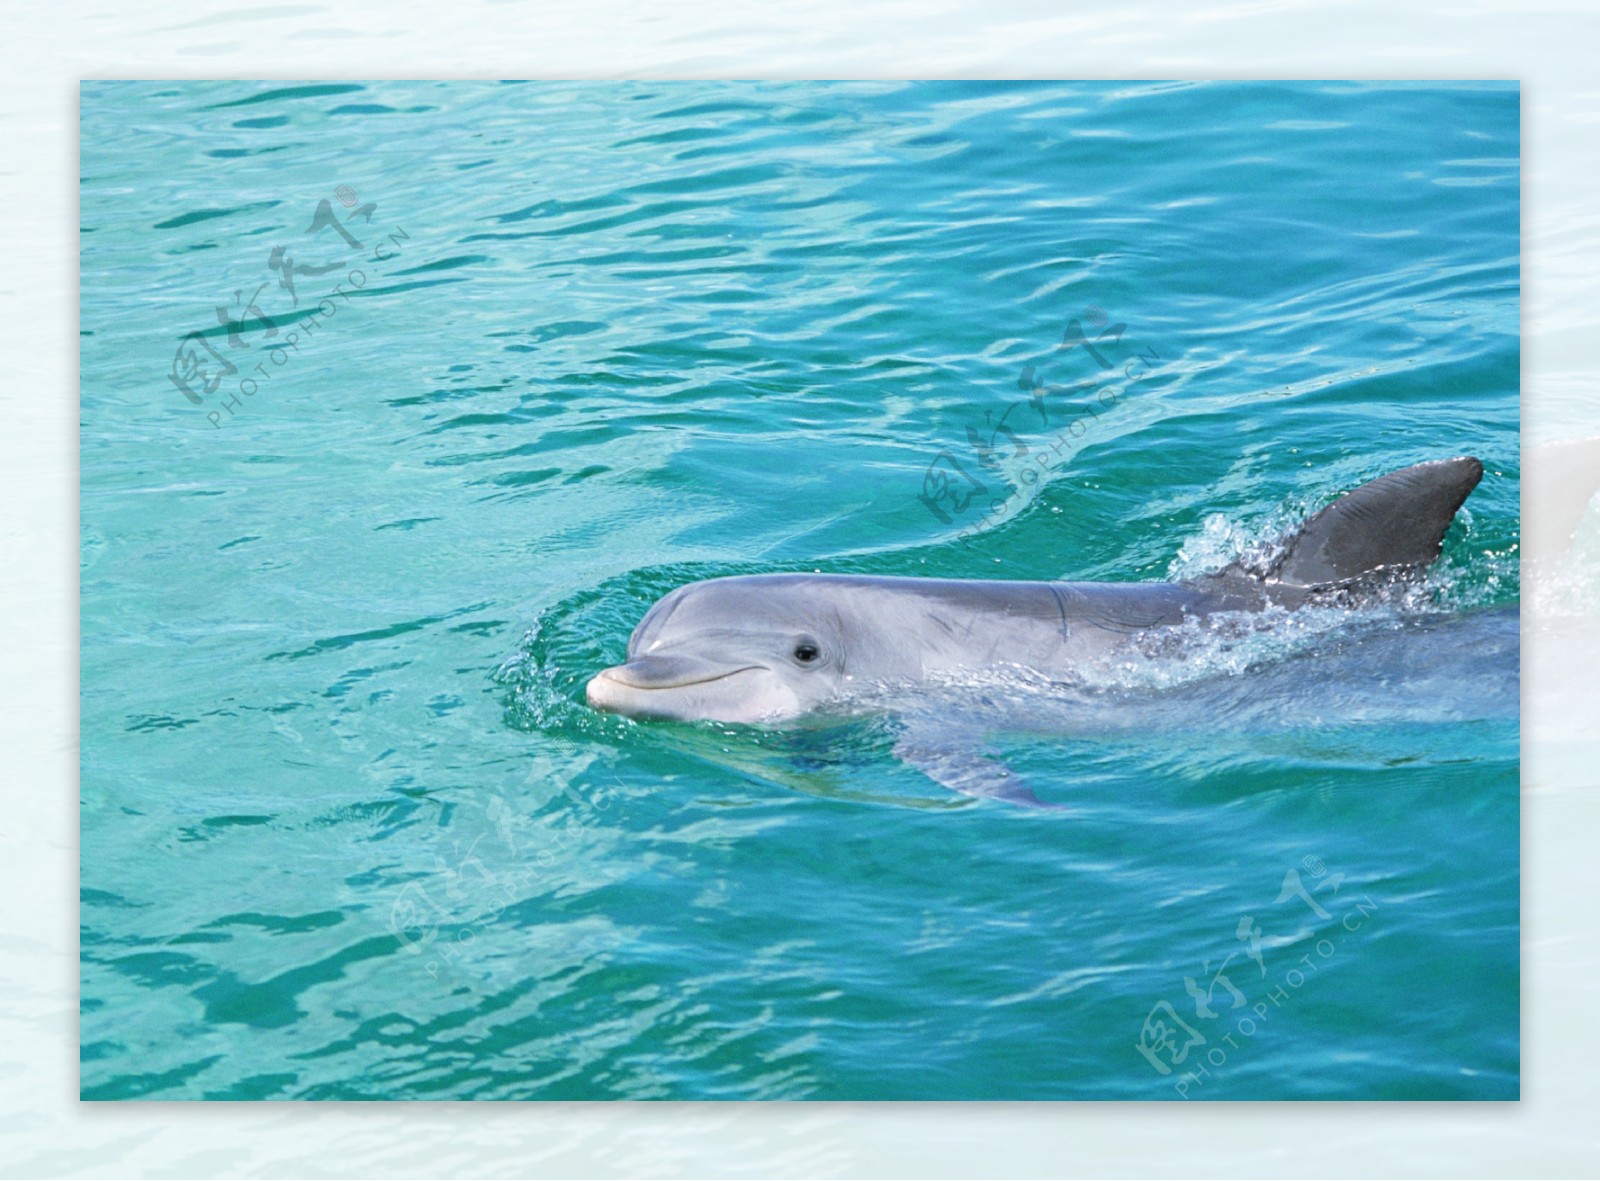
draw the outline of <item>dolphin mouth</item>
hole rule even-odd
[[[724,680],[743,672],[759,669],[758,664],[733,667],[694,657],[648,655],[635,658],[624,664],[603,669],[588,682],[585,693],[588,703],[595,708],[612,712],[633,712],[638,706],[637,694],[688,688]]]
[[[672,689],[710,682],[759,667],[755,665],[732,666],[696,657],[668,655],[645,655],[631,659],[625,663],[602,670],[595,679],[605,678],[634,689]]]

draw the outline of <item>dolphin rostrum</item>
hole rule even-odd
[[[1409,466],[1357,487],[1312,517],[1284,543],[1264,571],[1236,564],[1202,577],[1178,583],[1029,582],[789,573],[719,578],[680,586],[651,607],[629,639],[626,663],[601,671],[586,686],[591,707],[638,718],[770,724],[793,719],[885,684],[910,684],[1002,667],[1056,677],[1116,655],[1152,632],[1225,613],[1356,601],[1376,587],[1417,575],[1438,557],[1445,531],[1484,471],[1477,458],[1459,457]],[[935,740],[898,752],[940,782],[971,794],[1032,797],[991,782],[955,744]]]

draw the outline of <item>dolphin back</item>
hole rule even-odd
[[[1425,567],[1439,556],[1444,536],[1459,508],[1481,479],[1483,467],[1479,459],[1465,456],[1417,464],[1388,474],[1352,490],[1308,520],[1290,539],[1285,551],[1267,575],[1267,582],[1309,588],[1344,583],[1379,572],[1413,570]]]

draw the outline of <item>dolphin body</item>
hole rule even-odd
[[[1318,604],[1360,604],[1384,587],[1416,577],[1438,557],[1445,532],[1484,471],[1477,458],[1459,457],[1409,466],[1355,488],[1312,517],[1287,540],[1267,570],[1255,572],[1237,563],[1213,574],[1178,583],[1027,582],[787,573],[711,579],[677,588],[651,607],[630,637],[626,663],[598,672],[585,689],[591,707],[637,718],[776,724],[877,693],[885,684],[913,687],[998,669],[1066,679],[1185,623],[1207,628],[1215,616]],[[965,793],[1039,805],[1005,770],[975,755],[958,726],[909,732],[895,752],[942,784]]]

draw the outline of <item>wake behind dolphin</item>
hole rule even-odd
[[[1381,590],[1416,579],[1438,556],[1450,521],[1482,477],[1482,463],[1470,456],[1404,467],[1349,492],[1305,522],[1264,570],[1236,563],[1218,572],[1177,583],[1106,583],[957,580],[818,574],[770,574],[713,579],[677,588],[651,607],[629,639],[627,662],[596,674],[585,690],[591,707],[638,718],[774,724],[824,710],[849,712],[852,703],[883,702],[885,686],[931,690],[952,678],[1001,670],[1065,681],[1150,647],[1151,641],[1274,609],[1293,611],[1313,605],[1357,605],[1374,600]],[[908,729],[896,753],[955,791],[1037,803],[1005,770],[977,757],[961,727]]]

